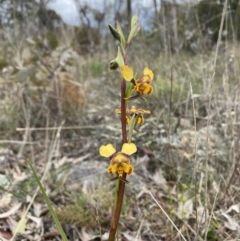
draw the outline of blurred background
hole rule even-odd
[[[111,142],[119,149],[121,148],[121,132],[119,115],[114,113],[120,104],[120,72],[109,70],[109,64],[116,56],[118,44],[109,33],[108,24],[115,26],[117,20],[120,24],[127,39],[131,18],[136,13],[141,24],[141,30],[130,46],[128,64],[132,66],[137,76],[141,76],[146,65],[154,71],[154,92],[146,101],[134,100],[131,104],[151,111],[151,115],[144,116],[145,122],[140,128],[140,133],[134,132],[133,142],[138,146],[138,153],[131,159],[136,172],[128,179],[132,182],[128,187],[119,237],[123,240],[132,240],[138,235],[137,240],[181,240],[179,234],[145,191],[152,192],[187,240],[240,240],[239,205],[239,142],[240,52],[240,9],[239,0],[146,0],[142,1],[132,0],[0,0],[0,160],[1,196],[11,195],[7,203],[0,201],[1,210],[9,209],[13,202],[25,204],[37,186],[27,163],[27,157],[31,160],[39,173],[45,177],[44,182],[50,198],[61,210],[58,215],[68,228],[70,240],[93,240],[93,234],[99,235],[99,227],[103,228],[103,233],[108,231],[113,182],[109,183],[106,171],[109,162],[98,155],[98,147]],[[45,233],[49,231],[53,224],[43,213]],[[39,193],[35,202],[44,210],[44,201]],[[85,231],[89,236],[79,236],[73,226]],[[100,224],[95,223],[97,205],[99,205]],[[38,229],[29,221],[25,231]],[[138,220],[144,219],[143,227],[139,232]],[[19,213],[12,217],[18,221]],[[92,208],[86,213],[86,206]]]

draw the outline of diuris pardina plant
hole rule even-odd
[[[115,112],[121,115],[122,145],[121,151],[116,152],[116,150],[112,144],[102,145],[99,149],[100,155],[110,159],[110,163],[107,170],[111,174],[116,174],[111,180],[117,180],[114,205],[112,214],[111,225],[109,235],[109,241],[114,241],[119,221],[123,201],[125,185],[128,183],[127,179],[127,175],[131,175],[135,168],[131,165],[130,156],[137,151],[137,147],[132,141],[132,135],[134,130],[144,123],[143,114],[150,114],[150,110],[145,110],[134,106],[128,107],[131,100],[139,98],[144,100],[146,96],[151,95],[153,91],[153,86],[151,85],[154,75],[151,69],[147,67],[144,68],[143,75],[137,78],[132,69],[127,62],[127,58],[130,45],[135,36],[137,35],[140,29],[140,24],[137,15],[132,17],[131,24],[131,29],[127,41],[124,36],[121,27],[117,21],[116,28],[110,25],[109,26],[110,32],[115,39],[119,41],[119,44],[117,56],[114,60],[110,62],[110,69],[113,70],[120,69],[121,77],[121,103],[120,108],[115,110]],[[128,126],[128,132],[127,129],[127,124]]]

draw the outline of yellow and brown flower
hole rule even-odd
[[[144,122],[143,114],[149,114],[151,113],[150,110],[146,110],[138,108],[137,108],[134,106],[132,106],[129,110],[127,107],[126,112],[126,123],[129,124],[131,120],[132,117],[135,117],[136,118],[136,122],[135,125],[142,125]],[[119,109],[115,109],[115,111],[118,115],[119,114],[121,113],[121,109],[117,108]]]
[[[101,156],[106,157],[110,157],[111,158],[109,167],[108,168],[108,173],[112,174],[113,173],[117,173],[118,177],[121,178],[123,177],[123,173],[125,173],[129,175],[131,175],[133,171],[134,170],[132,165],[130,164],[130,160],[129,155],[131,155],[137,151],[136,145],[133,143],[124,143],[121,152],[116,152],[116,151],[112,144],[103,145],[99,148],[99,152]]]
[[[131,81],[134,85],[134,89],[140,96],[153,94],[152,93],[153,91],[153,86],[151,85],[154,75],[152,71],[152,70],[147,67],[144,68],[143,72],[143,76],[134,81],[134,77],[132,68],[126,65],[121,67],[122,74],[123,78],[127,81]]]

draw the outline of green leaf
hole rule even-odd
[[[137,34],[140,30],[141,26],[140,28],[140,23],[139,22],[135,24],[131,30],[129,35],[127,43],[129,44],[131,41]]]
[[[119,32],[117,31],[118,30],[113,27],[113,25],[112,27],[109,23],[108,26],[113,37],[120,42],[121,42],[121,38]]]
[[[45,201],[46,202],[51,215],[54,220],[55,223],[63,241],[68,241],[68,240],[65,233],[64,232],[59,220],[52,206],[51,202],[46,193],[42,184],[30,160],[28,160],[28,162],[35,178],[42,193]]]
[[[124,61],[122,53],[120,47],[118,47],[118,52],[116,60],[117,64],[118,62],[119,67],[122,67],[124,65]]]
[[[127,89],[125,95],[125,99],[128,100],[134,88],[134,85],[130,82],[127,87]]]
[[[133,131],[135,128],[136,123],[137,119],[137,115],[133,114],[135,115],[131,116],[131,119],[129,124],[128,137],[128,143],[131,143],[132,139],[132,135]]]
[[[27,221],[26,216],[27,212],[26,214],[25,207],[21,215],[21,218],[13,229],[13,233],[15,237],[18,233],[23,233],[25,230]]]
[[[118,21],[117,22],[117,26],[116,27],[118,32],[120,36],[120,42],[123,49],[125,49],[126,45],[126,41],[121,27]]]
[[[134,15],[131,20],[131,29],[137,24],[138,20],[138,16],[136,15]]]

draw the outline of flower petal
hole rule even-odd
[[[142,114],[149,114],[152,112],[150,110],[138,109],[137,108],[137,113]]]
[[[135,91],[139,92],[140,95],[148,95],[152,94],[153,90],[153,86],[149,84],[136,84],[134,88],[135,90]]]
[[[129,164],[123,163],[122,167],[123,165],[123,171],[129,175],[131,175],[133,172],[133,166]]]
[[[144,90],[143,93],[145,95],[151,95],[153,91],[153,87],[150,85],[146,85]]]
[[[121,67],[123,78],[127,81],[131,81],[133,78],[133,72],[132,68],[126,65],[125,65]]]
[[[148,94],[146,95],[151,95],[153,91],[153,87],[151,85],[148,84],[144,85],[144,87],[143,94],[145,95]]]
[[[137,119],[137,122],[135,122],[139,125],[143,125],[144,121],[144,119],[142,115],[139,115]]]
[[[133,143],[124,143],[122,147],[122,148],[121,152],[128,155],[131,155],[137,151],[136,145]]]
[[[120,114],[121,113],[121,109],[117,108],[116,110],[115,108],[115,113]]]
[[[149,76],[152,81],[154,77],[153,71],[152,73],[152,70],[147,67],[145,67],[143,73],[144,75],[148,75]]]
[[[99,148],[99,152],[101,156],[105,157],[109,157],[113,155],[116,151],[112,144],[108,144],[106,145],[107,146],[103,145]]]
[[[123,164],[119,165],[118,164],[117,171],[117,172],[120,178],[121,177],[123,176],[124,169],[123,171],[124,167],[123,169]]]
[[[125,153],[119,152],[115,155],[114,156],[111,161],[112,164],[117,163],[119,164],[123,162],[130,162],[129,158],[125,155],[123,154]]]
[[[131,113],[136,113],[137,111],[137,110],[136,106],[132,106],[130,110]]]
[[[108,173],[113,174],[111,173],[116,173],[118,170],[118,165],[116,164],[112,165],[109,165],[108,170],[107,169]]]
[[[126,116],[126,124],[129,124],[131,119],[130,118],[129,116]]]

